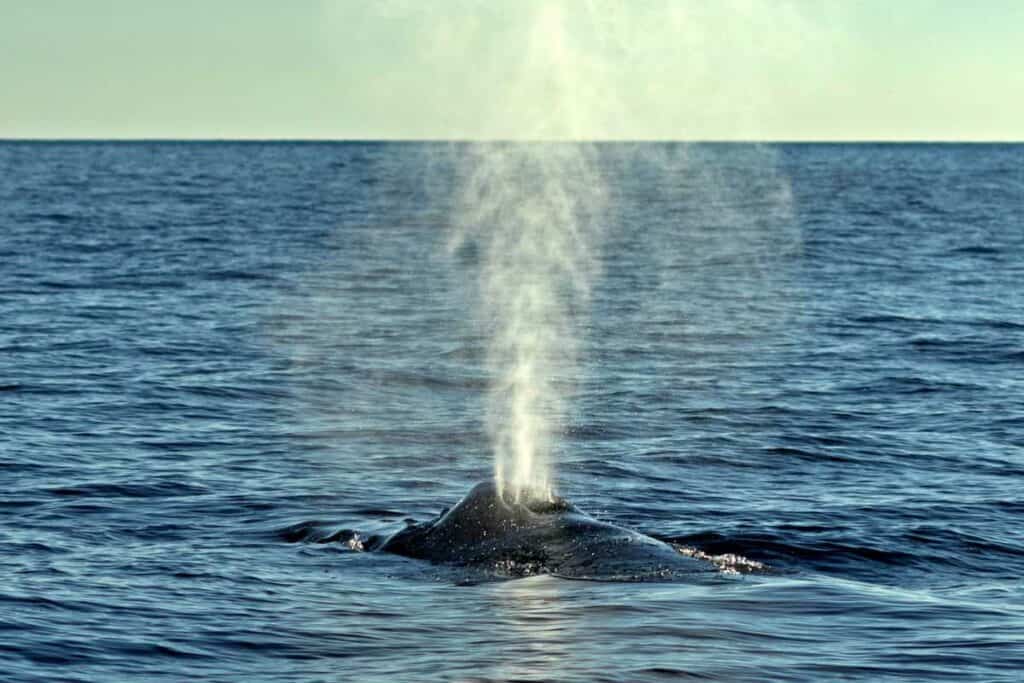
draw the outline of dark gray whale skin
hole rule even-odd
[[[711,564],[685,556],[666,543],[634,531],[596,520],[561,498],[550,501],[511,502],[502,498],[493,482],[479,483],[454,507],[430,521],[411,525],[386,539],[377,550],[438,563],[495,570],[512,575],[551,574],[568,578],[619,580],[642,580],[713,571]]]

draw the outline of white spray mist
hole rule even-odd
[[[479,306],[488,341],[487,361],[491,379],[486,422],[495,453],[495,478],[515,499],[551,496],[551,449],[566,415],[566,400],[574,386],[581,330],[597,268],[596,253],[603,194],[591,153],[574,143],[480,143],[471,150],[473,168],[462,195],[459,229],[452,247],[472,241],[479,254]]]
[[[476,143],[463,150],[464,178],[458,199],[451,250],[472,246],[478,256],[478,288],[479,318],[487,337],[487,366],[491,377],[486,420],[495,456],[495,478],[504,495],[517,500],[547,498],[552,496],[552,448],[566,418],[567,401],[573,390],[578,368],[579,341],[589,302],[591,284],[598,271],[597,253],[605,194],[593,146],[578,142],[542,142],[547,137],[571,138],[582,106],[578,94],[579,81],[578,56],[567,42],[563,14],[551,6],[538,13],[525,46],[524,71],[532,88],[542,76],[548,97],[530,125],[535,141]],[[515,99],[519,89],[511,82],[507,96]]]

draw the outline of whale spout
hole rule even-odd
[[[500,492],[507,489],[490,482],[483,482],[473,487],[461,501],[432,520],[408,526],[385,540],[378,550],[436,563],[479,568],[513,576],[550,574],[567,578],[618,580],[664,579],[684,574],[713,571],[711,564],[681,554],[673,546],[641,533],[594,519],[561,497],[514,500]]]

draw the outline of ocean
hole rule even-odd
[[[557,491],[593,516],[725,561],[712,581],[595,582],[536,575],[503,578],[366,550],[373,540],[435,515],[492,473],[492,444],[484,426],[487,340],[474,303],[474,254],[446,249],[469,154],[465,143],[2,142],[0,154],[0,679],[7,681],[1023,681],[1024,666],[1024,144],[599,144],[593,156],[602,185],[599,271],[573,336],[580,352],[552,455]]]

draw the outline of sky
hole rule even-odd
[[[0,138],[443,139],[814,140],[1024,140],[1024,2],[1011,0],[639,0],[94,0],[0,0]]]

